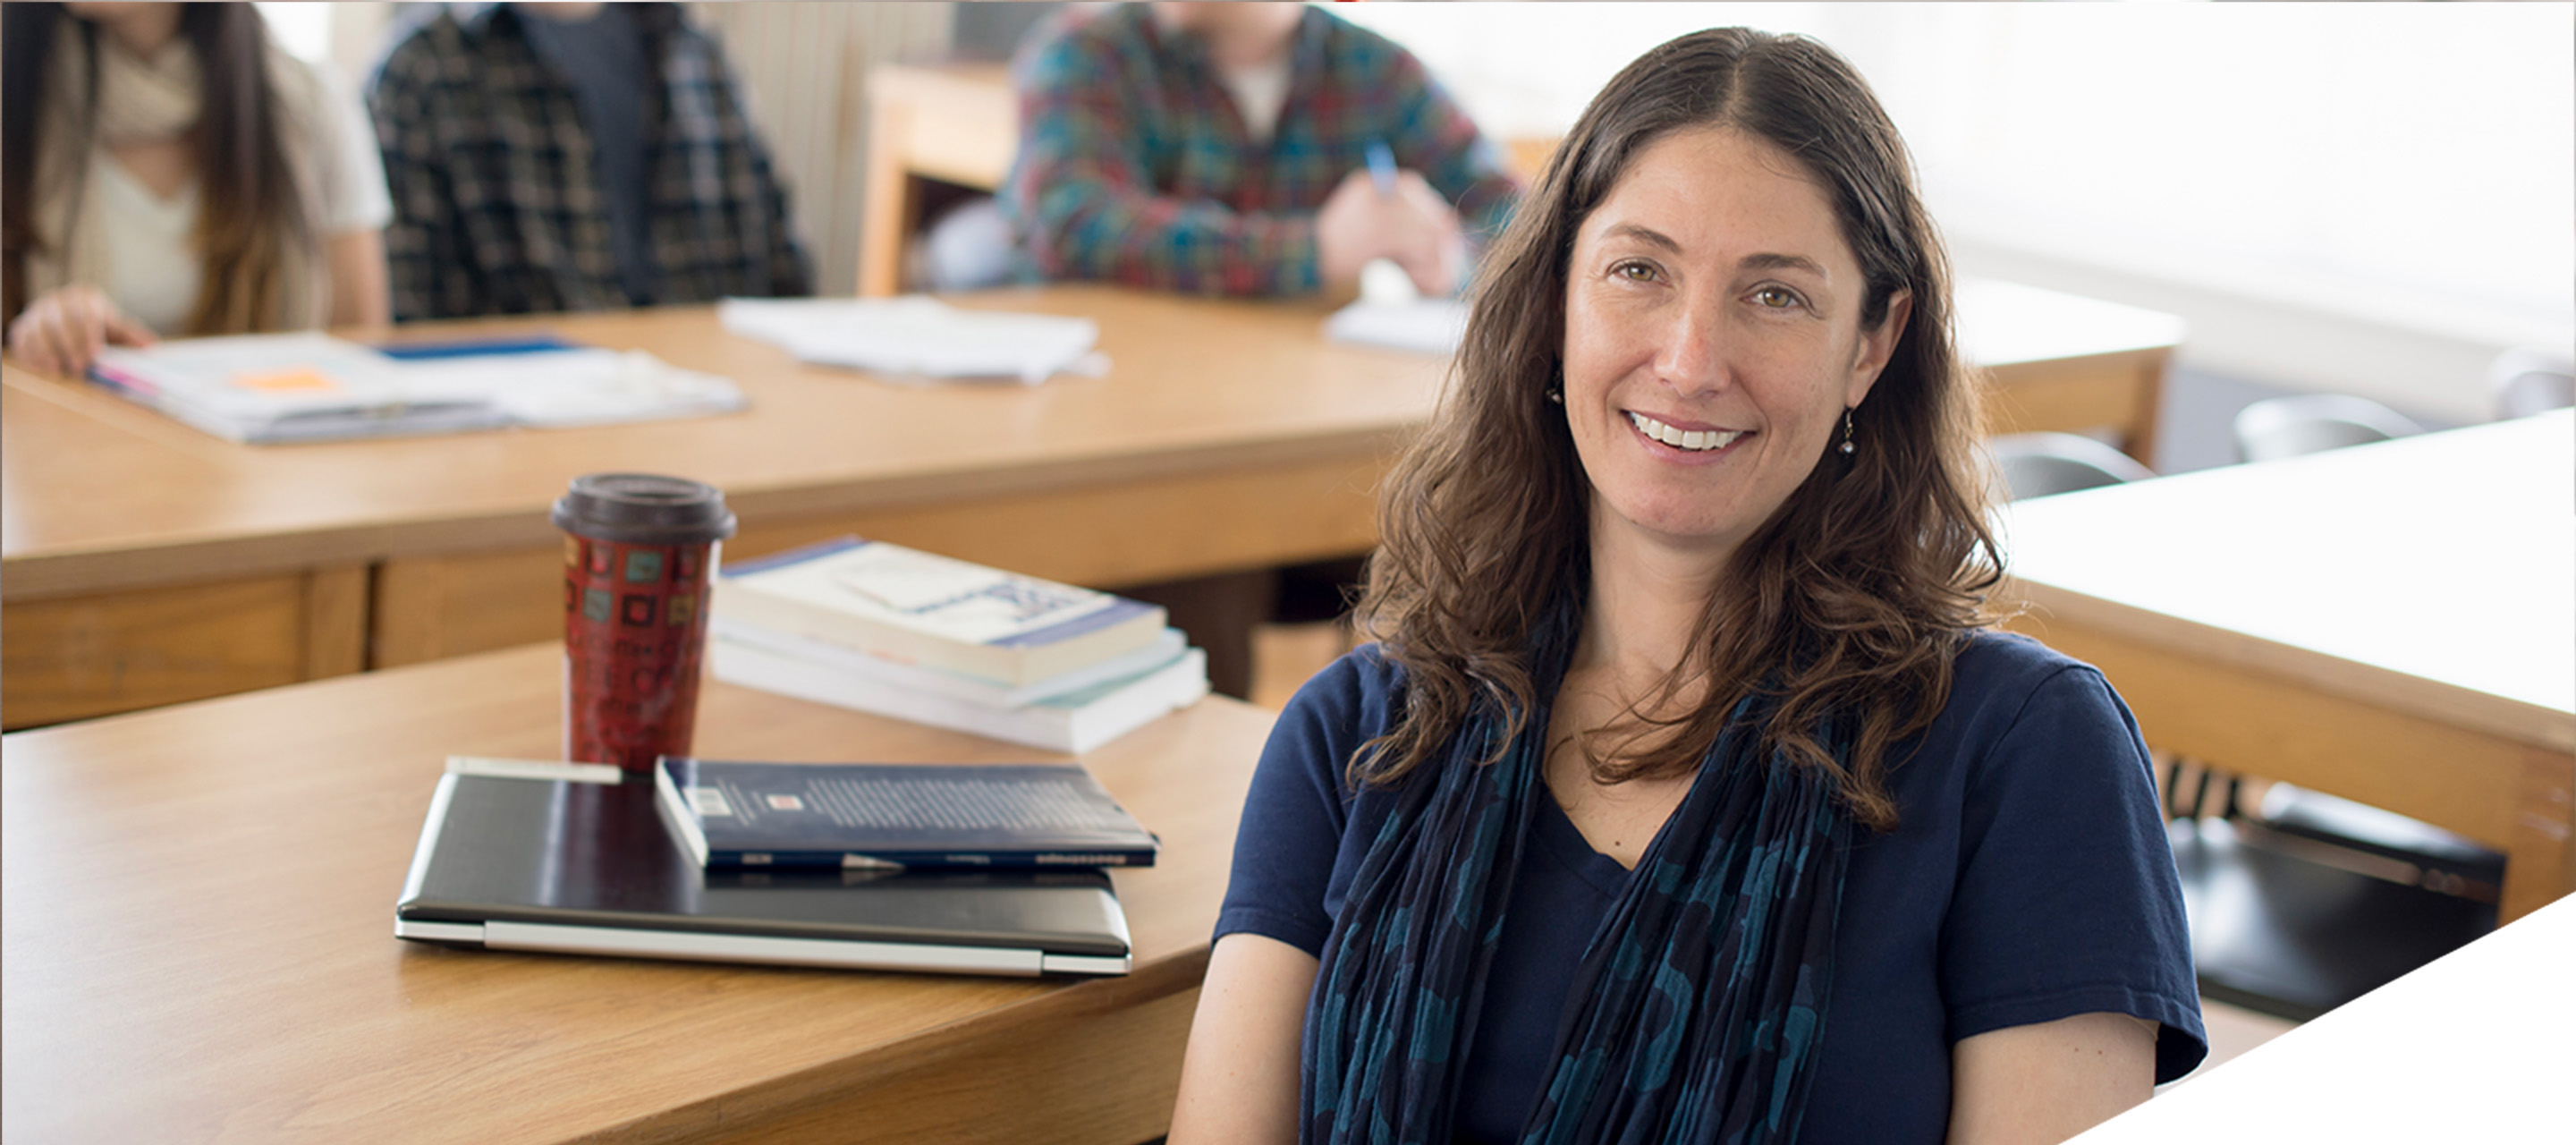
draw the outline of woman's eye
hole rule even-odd
[[[1788,309],[1803,305],[1803,299],[1793,292],[1785,288],[1773,286],[1758,289],[1752,296],[1758,305],[1767,309]]]
[[[1612,272],[1614,276],[1637,282],[1648,282],[1656,280],[1658,276],[1656,268],[1646,262],[1626,261],[1614,265]]]

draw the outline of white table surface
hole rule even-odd
[[[1985,367],[2177,346],[2188,332],[2184,320],[2172,314],[2010,282],[1962,276],[1954,285],[1955,333],[1962,359]]]
[[[2565,1143],[2576,1139],[2576,993],[2576,896],[2570,896],[2222,1065],[2074,1139],[2080,1145],[2184,1145],[2213,1142]]]
[[[2264,463],[2232,466],[2012,504],[1999,514],[2011,574],[2088,598],[2458,689],[2483,700],[2488,709],[2526,707],[2521,723],[2560,726],[2576,707],[2576,410]]]

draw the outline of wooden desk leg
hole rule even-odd
[[[2508,922],[2576,891],[2576,828],[2576,756],[2534,748],[2526,752],[2521,795],[2508,848],[2505,881],[2499,905],[2499,922]]]
[[[2158,351],[2140,366],[2140,377],[2135,392],[2136,406],[2126,427],[2122,445],[2125,452],[2142,464],[2154,467],[2164,385],[2170,364],[2170,351]]]
[[[303,679],[310,680],[356,673],[367,669],[368,614],[371,571],[366,565],[316,569],[307,578],[304,588],[305,638]]]

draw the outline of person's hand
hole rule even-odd
[[[1406,271],[1418,290],[1427,295],[1447,295],[1456,289],[1465,266],[1465,243],[1459,219],[1453,207],[1415,171],[1400,172],[1391,193],[1380,193],[1368,171],[1356,170],[1344,178],[1321,206],[1316,220],[1321,275],[1327,284],[1344,285],[1355,283],[1363,266],[1375,259],[1388,258]]]
[[[149,329],[121,312],[95,287],[76,285],[59,289],[35,300],[8,326],[7,348],[25,367],[56,376],[81,376],[105,345],[149,346],[156,340]]]

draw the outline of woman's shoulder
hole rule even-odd
[[[1380,644],[1370,642],[1344,654],[1302,684],[1283,712],[1283,719],[1298,716],[1337,726],[1365,726],[1367,736],[1381,734],[1395,694],[1401,685],[1402,669],[1386,657]]]
[[[1306,757],[1333,761],[1336,768],[1365,744],[1391,729],[1401,682],[1401,670],[1384,656],[1381,648],[1372,642],[1345,654],[1307,680],[1283,708],[1272,733],[1274,745],[1289,747]]]
[[[2023,701],[2067,675],[2099,680],[2099,672],[2088,664],[2056,650],[2026,635],[1984,628],[1962,634],[1953,656],[1952,707],[1965,698],[1979,702]]]
[[[2029,754],[2054,770],[2080,757],[2095,757],[2125,769],[2139,751],[2134,721],[2110,683],[2092,666],[2021,634],[1982,630],[1966,634],[1955,654],[1949,698],[1931,727],[1923,733],[1922,746],[1969,769],[1961,778],[2020,770],[2009,762]]]

